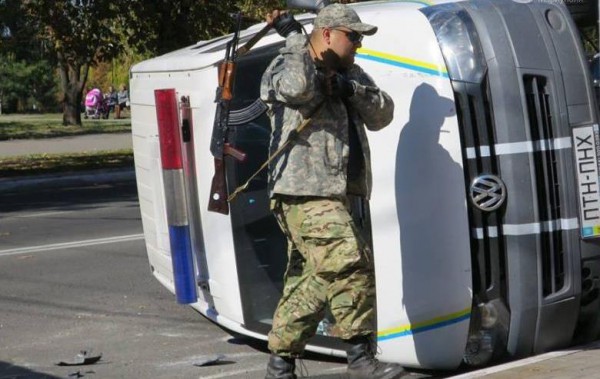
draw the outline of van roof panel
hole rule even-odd
[[[196,70],[200,70],[213,67],[222,60],[227,43],[231,40],[232,34],[228,34],[209,40],[200,41],[195,44],[136,64],[131,69],[131,73],[156,72],[166,72]],[[452,2],[457,0],[383,0],[360,3],[348,4],[356,10],[359,15],[365,15],[369,13],[392,13],[417,11],[421,8],[437,4]],[[252,26],[240,32],[240,40],[239,45],[241,46],[267,24],[263,22]],[[262,46],[279,41],[282,39],[272,29],[256,46]],[[308,13],[295,16],[298,21],[307,26],[310,32],[315,15]]]

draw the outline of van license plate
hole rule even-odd
[[[600,237],[600,194],[599,177],[600,169],[598,166],[600,159],[600,137],[598,125],[573,128],[573,137],[578,183],[578,190],[580,210],[580,228],[582,238],[589,238]]]

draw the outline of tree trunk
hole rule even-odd
[[[81,104],[80,106],[81,98],[81,93],[77,89],[70,85],[65,94],[63,106],[63,125],[77,125],[81,126]]]
[[[63,125],[77,125],[81,126],[81,114],[83,110],[81,109],[83,88],[87,79],[89,68],[87,64],[80,65],[72,62],[65,62],[61,53],[58,54],[60,80],[63,93]],[[81,76],[83,72],[83,79]]]

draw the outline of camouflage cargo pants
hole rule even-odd
[[[288,264],[284,279],[284,291],[274,315],[272,328],[269,334],[269,348],[273,353],[284,356],[299,356],[303,351],[307,340],[314,335],[319,322],[323,319],[327,304],[336,321],[332,332],[338,337],[348,339],[354,336],[372,333],[374,321],[375,285],[372,256],[369,248],[358,232],[344,202],[338,199],[324,198],[277,196],[271,203],[272,210],[288,240]]]

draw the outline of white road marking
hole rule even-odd
[[[20,218],[43,217],[60,214],[69,213],[73,211],[55,211],[51,212],[47,212],[33,213],[6,217],[9,218]]]
[[[218,374],[214,375],[204,376],[204,375],[199,378],[203,379],[213,379],[224,378],[228,377],[239,378],[241,374],[249,373],[254,372],[266,371],[266,360],[265,363],[258,366],[252,366],[245,369],[238,370],[225,372]]]
[[[241,358],[250,357],[254,357],[264,355],[264,353],[256,351],[258,352],[244,352],[228,354],[205,354],[189,356],[184,359],[176,361],[171,361],[164,363],[157,364],[161,368],[166,368],[178,366],[188,366],[192,365],[197,362],[202,361],[209,359],[213,359],[220,355],[224,355],[223,360],[237,359]],[[205,341],[205,343],[212,343],[209,341]]]
[[[6,219],[13,218],[24,218],[41,217],[52,216],[60,214],[76,213],[80,213],[82,211],[89,210],[90,208],[86,206],[81,207],[76,207],[71,209],[63,210],[52,211],[31,213],[26,213],[13,215],[9,214],[8,216],[2,217]],[[122,205],[112,205],[108,206],[93,207],[94,209],[99,210],[122,208]]]
[[[0,256],[8,256],[55,250],[98,245],[105,244],[124,242],[139,240],[143,239],[143,234],[131,234],[133,235],[128,235],[86,240],[52,244],[19,248],[3,250],[0,250]]]

